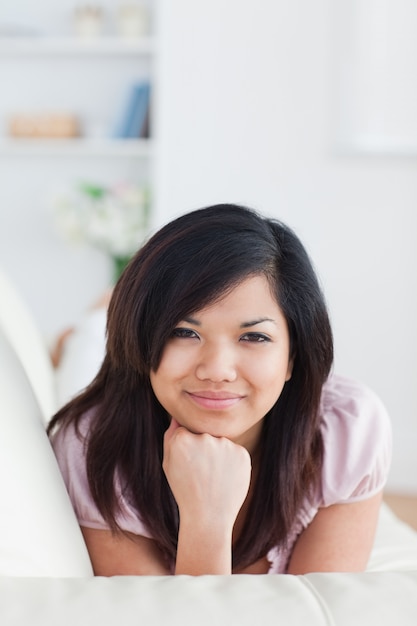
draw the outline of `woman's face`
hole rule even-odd
[[[164,349],[158,370],[151,372],[150,379],[155,394],[161,404],[178,423],[194,433],[208,433],[217,437],[226,437],[253,452],[259,440],[263,418],[279,397],[286,381],[291,377],[292,365],[288,327],[284,315],[272,295],[266,278],[261,274],[246,279],[220,300],[194,313],[182,320],[174,330]]]

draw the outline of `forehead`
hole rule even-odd
[[[255,275],[247,278],[231,288],[213,302],[195,311],[195,314],[207,314],[216,312],[223,313],[227,311],[231,311],[237,314],[241,313],[245,316],[250,312],[255,312],[259,314],[265,315],[268,311],[282,314],[281,310],[272,291],[270,283],[264,275]]]

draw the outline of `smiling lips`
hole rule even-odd
[[[241,401],[244,396],[239,395],[228,392],[198,391],[194,392],[187,392],[187,394],[194,403],[206,409],[222,410],[233,407]]]

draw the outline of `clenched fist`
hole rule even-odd
[[[227,532],[231,532],[240,509],[248,493],[251,475],[251,459],[247,450],[226,438],[215,437],[208,434],[196,434],[192,433],[172,419],[164,438],[164,450],[163,469],[178,506],[181,520],[187,520],[202,526],[221,528]]]

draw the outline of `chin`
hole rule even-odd
[[[199,423],[187,424],[182,420],[176,418],[179,424],[194,434],[208,434],[214,437],[224,437],[229,439],[233,441],[243,435],[240,433],[231,432],[231,430],[226,428],[220,424],[209,423],[210,419],[204,420],[199,420]]]

